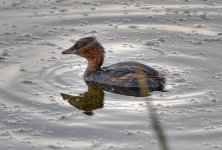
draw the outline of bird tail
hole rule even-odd
[[[159,84],[159,90],[161,91],[165,91],[164,88],[165,90],[165,86],[166,80],[164,76],[163,78],[162,74],[159,78],[156,79],[160,82],[158,82]]]

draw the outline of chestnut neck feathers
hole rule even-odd
[[[90,43],[86,46],[81,49],[80,56],[85,57],[87,59],[88,63],[87,68],[84,74],[85,76],[89,76],[92,73],[96,71],[100,70],[104,60],[105,55],[103,54],[105,53],[104,49],[101,45],[97,40],[94,40],[94,41]]]

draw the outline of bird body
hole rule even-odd
[[[84,81],[90,84],[94,84],[104,89],[105,90],[121,94],[137,96],[141,96],[140,89],[141,91],[141,86],[138,81],[142,81],[146,87],[150,92],[155,91],[164,91],[165,78],[159,72],[152,68],[144,64],[136,62],[130,61],[117,63],[110,66],[105,67],[101,67],[103,63],[105,55],[104,49],[100,43],[93,37],[86,37],[77,41],[71,48],[66,50],[61,53],[64,54],[75,54],[85,58],[88,60],[88,64],[84,74]]]

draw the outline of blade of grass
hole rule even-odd
[[[142,97],[143,96],[145,97],[145,98],[144,98],[147,108],[148,115],[150,118],[151,119],[152,127],[154,131],[159,144],[160,150],[169,150],[169,149],[166,136],[164,132],[164,130],[159,120],[159,118],[155,110],[155,108],[151,100],[150,102],[149,100],[146,96],[148,92],[149,94],[150,92],[148,85],[147,87],[147,82],[146,78],[147,78],[146,74],[142,71],[139,71],[138,69],[138,82],[140,89]]]

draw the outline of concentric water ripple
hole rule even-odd
[[[47,66],[49,67],[44,67],[44,68],[40,76],[43,81],[44,82],[48,84],[49,88],[58,89],[62,89],[70,91],[71,90],[76,90],[77,88],[82,89],[80,88],[84,86],[83,77],[82,79],[83,72],[79,63],[75,63],[72,62],[68,63],[58,63],[51,65]]]

